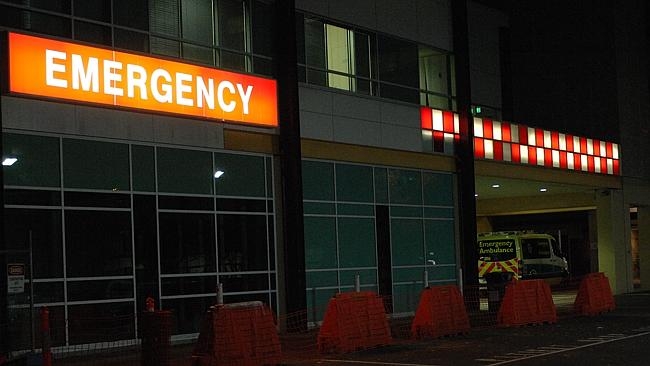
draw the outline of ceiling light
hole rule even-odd
[[[500,185],[498,184],[494,184],[493,183],[492,188],[500,188]]]
[[[2,165],[5,166],[11,166],[19,159],[15,158],[7,157],[2,161]]]
[[[473,196],[478,197],[479,196],[478,193],[474,193],[476,194]]]
[[[217,170],[214,174],[214,178],[219,178],[225,174],[225,172],[221,170]]]
[[[539,191],[542,192],[547,192],[547,188],[540,188]]]

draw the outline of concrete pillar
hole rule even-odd
[[[641,285],[640,290],[646,291],[650,290],[650,206],[642,206],[638,208],[637,224],[638,222],[638,237],[640,268],[640,273]]]
[[[629,210],[624,203],[622,191],[610,189],[596,191],[597,216],[598,254],[599,270],[608,276],[613,293],[618,294],[632,291],[633,287],[632,278],[632,269],[630,247],[630,235]]]

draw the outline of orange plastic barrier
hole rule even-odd
[[[602,272],[588,274],[582,279],[574,304],[575,312],[580,315],[587,315],[592,316],[600,314],[604,312],[615,310],[615,302],[608,279]]]
[[[192,354],[193,366],[251,366],[277,364],[282,361],[282,354],[279,339],[271,310],[260,302],[250,302],[212,306],[204,320],[199,338]]]
[[[469,331],[470,325],[463,298],[456,286],[452,285],[428,287],[421,294],[420,301],[413,320],[411,328],[411,336],[416,339],[433,338],[450,335],[465,333]]]
[[[557,322],[556,308],[553,302],[550,287],[547,283],[542,280],[519,280],[508,283],[497,317],[497,323],[502,326],[511,326],[535,324],[549,323],[553,323]]]
[[[319,353],[345,353],[392,343],[392,338],[382,298],[372,291],[339,293],[329,301],[322,325],[319,331],[317,342]]]

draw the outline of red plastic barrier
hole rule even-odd
[[[338,294],[329,301],[323,322],[318,335],[318,348],[321,353],[345,353],[392,343],[392,338],[382,299],[376,293],[369,291],[353,292]]]
[[[436,286],[425,289],[421,294],[420,301],[413,320],[411,328],[411,336],[416,339],[433,338],[450,335],[454,335],[469,332],[470,325],[463,298],[456,286],[452,285],[445,286]]]
[[[192,356],[194,366],[252,366],[276,364],[282,362],[282,354],[279,339],[271,310],[260,302],[249,302],[214,306],[210,308],[208,315],[204,321],[200,335]]]
[[[556,308],[553,302],[550,286],[542,280],[521,280],[514,281],[507,285],[505,294],[497,316],[497,323],[502,326],[511,326],[549,323],[553,323],[557,322]]]
[[[606,312],[611,311],[615,309],[615,302],[608,279],[602,272],[588,274],[582,279],[574,304],[575,312],[580,315],[594,316]]]

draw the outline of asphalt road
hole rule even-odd
[[[487,327],[483,328],[474,328],[468,335],[424,341],[415,343],[396,340],[395,345],[344,355],[332,355],[322,359],[301,363],[301,365],[374,365],[397,366],[427,366],[476,365],[480,366],[503,365],[577,365],[650,365],[650,293],[637,293],[617,297],[617,309],[613,312],[593,317],[582,317],[570,316],[564,317],[554,324],[506,328]]]

